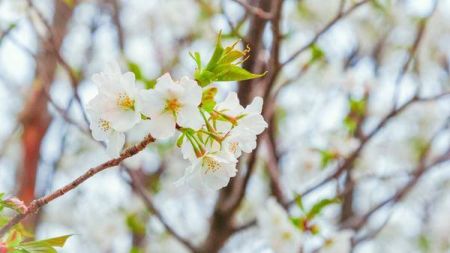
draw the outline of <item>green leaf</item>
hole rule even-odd
[[[201,108],[208,112],[212,112],[216,104],[215,97],[217,93],[218,89],[215,87],[211,87],[209,88],[204,90],[202,96]]]
[[[261,77],[265,75],[267,73],[259,74],[254,74],[240,67],[235,65],[230,65],[225,71],[225,73],[221,73],[217,78],[216,81],[239,81],[252,79]]]
[[[219,33],[217,40],[216,47],[212,56],[210,60],[207,65],[206,69],[212,69],[217,65],[219,60],[222,58],[224,50],[222,45],[221,38],[221,33]]]
[[[155,79],[149,79],[151,80],[146,80],[144,81],[145,87],[145,89],[154,89],[155,86],[157,82]]]
[[[300,229],[304,227],[303,226],[304,218],[300,217],[291,217],[289,218],[292,223],[295,227],[300,228]]]
[[[205,68],[201,64],[201,58],[198,52],[190,53],[191,56],[197,64],[197,68],[193,76],[202,88],[216,81],[238,81],[252,79],[260,77],[266,74],[254,74],[249,72],[238,65],[243,62],[250,49],[240,50],[235,49],[237,42],[229,46],[224,49],[221,40],[221,34],[219,34],[214,52]],[[238,60],[242,58],[239,62]]]
[[[302,197],[299,193],[295,198],[295,202],[298,207],[304,212],[305,212],[305,209],[303,203]]]
[[[189,54],[196,63],[197,65],[197,67],[200,71],[202,67],[202,65],[201,58],[199,52],[190,53],[192,52],[189,53]]]
[[[130,213],[126,218],[126,222],[129,229],[135,234],[141,235],[145,235],[146,233],[146,231],[145,222],[142,221],[136,213]]]
[[[350,97],[349,102],[350,111],[356,113],[360,116],[364,115],[364,114],[366,110],[366,99],[359,99],[361,100],[351,98]]]
[[[313,206],[307,214],[307,219],[310,220],[321,213],[322,210],[326,207],[332,204],[336,204],[341,202],[340,201],[338,198],[335,198],[331,199],[324,199],[320,201],[313,205]]]
[[[430,248],[431,246],[429,238],[424,234],[420,234],[418,238],[418,242],[420,250],[425,253],[430,251]]]
[[[349,133],[353,135],[354,134],[356,130],[358,125],[355,119],[351,117],[347,116],[344,120],[344,124],[347,129]]]
[[[311,58],[309,62],[310,64],[315,62],[325,57],[325,52],[316,44],[312,44],[310,48],[311,52]]]
[[[55,252],[57,251],[52,248],[55,247],[63,247],[65,244],[67,240],[71,235],[67,235],[63,236],[57,237],[36,241],[34,241],[22,243],[18,246],[28,251],[33,252]]]
[[[334,152],[326,150],[320,150],[321,158],[321,168],[323,169],[327,167],[331,161],[335,160],[337,158],[337,154]]]
[[[134,73],[136,80],[138,80],[142,81],[144,78],[141,70],[138,64],[129,60],[128,62],[127,60],[127,65],[129,70]]]

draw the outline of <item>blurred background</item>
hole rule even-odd
[[[281,252],[271,247],[255,219],[272,196],[293,215],[301,212],[292,200],[301,195],[305,206],[311,206],[325,198],[339,198],[341,203],[328,206],[316,220],[321,235],[305,235],[302,239],[303,252],[315,252],[326,243],[327,231],[354,230],[352,252],[450,252],[450,84],[450,0],[444,0],[219,0],[0,0],[0,191],[19,198],[28,203],[71,181],[89,168],[109,159],[103,147],[85,133],[88,126],[83,107],[98,92],[90,79],[92,74],[101,71],[108,62],[119,61],[123,70],[133,71],[142,86],[169,71],[176,80],[184,76],[194,77],[195,64],[188,52],[199,51],[205,62],[213,52],[217,36],[221,30],[225,46],[240,39],[239,48],[251,47],[250,57],[242,66],[256,73],[269,72],[264,78],[234,83],[217,84],[221,99],[228,91],[237,90],[242,104],[247,105],[255,95],[264,97],[264,117],[270,126],[260,138],[255,152],[241,158],[239,173],[227,187],[218,192],[208,192],[185,187],[175,187],[174,182],[182,176],[187,164],[171,140],[154,144],[121,166],[98,174],[75,190],[51,203],[26,224],[40,238],[66,234],[75,234],[60,252],[189,252],[193,251],[166,229],[159,216],[181,237],[205,252]],[[159,215],[148,209],[124,166],[140,179]],[[135,129],[126,136],[129,143],[139,141],[146,129]],[[225,203],[232,203],[233,208],[224,208]]]

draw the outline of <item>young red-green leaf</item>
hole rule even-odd
[[[0,206],[8,208],[13,210],[19,213],[24,213],[27,211],[27,207],[24,202],[19,199],[15,197],[14,197],[4,200],[0,200]]]
[[[55,253],[57,252],[55,248],[53,247],[63,247],[65,244],[67,240],[71,235],[67,235],[63,236],[57,237],[41,240],[22,243],[17,246],[17,251],[23,250],[24,252],[33,253]]]

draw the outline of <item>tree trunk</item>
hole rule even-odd
[[[73,7],[69,7],[62,1],[55,1],[55,12],[51,26],[52,32],[47,34],[45,38],[41,41],[41,48],[36,58],[36,69],[35,78],[29,92],[20,118],[23,129],[21,140],[23,152],[23,163],[18,174],[18,180],[19,186],[17,196],[27,204],[36,198],[35,193],[36,179],[41,152],[41,144],[51,122],[51,116],[47,108],[48,98],[46,94],[54,80],[57,64],[57,58],[53,52],[59,51],[66,32],[67,24],[72,14]],[[34,230],[35,224],[35,216],[26,221],[26,225],[30,230]]]

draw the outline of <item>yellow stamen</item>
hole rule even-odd
[[[100,128],[105,132],[111,129],[111,127],[110,122],[102,119],[100,119],[98,123]]]
[[[238,142],[233,142],[229,144],[229,151],[233,154],[235,154],[237,152],[239,145],[238,147]]]
[[[182,105],[181,104],[176,98],[172,98],[174,99],[170,99],[166,100],[166,104],[165,109],[167,111],[169,111],[173,113],[177,113],[180,109]]]
[[[207,156],[203,158],[203,167],[206,169],[205,174],[209,172],[213,172],[217,171],[221,167],[219,162],[211,157],[210,157]]]
[[[123,109],[126,110],[134,110],[134,107],[135,101],[128,96],[127,94],[123,93],[121,93],[118,98],[117,101],[117,105]]]

